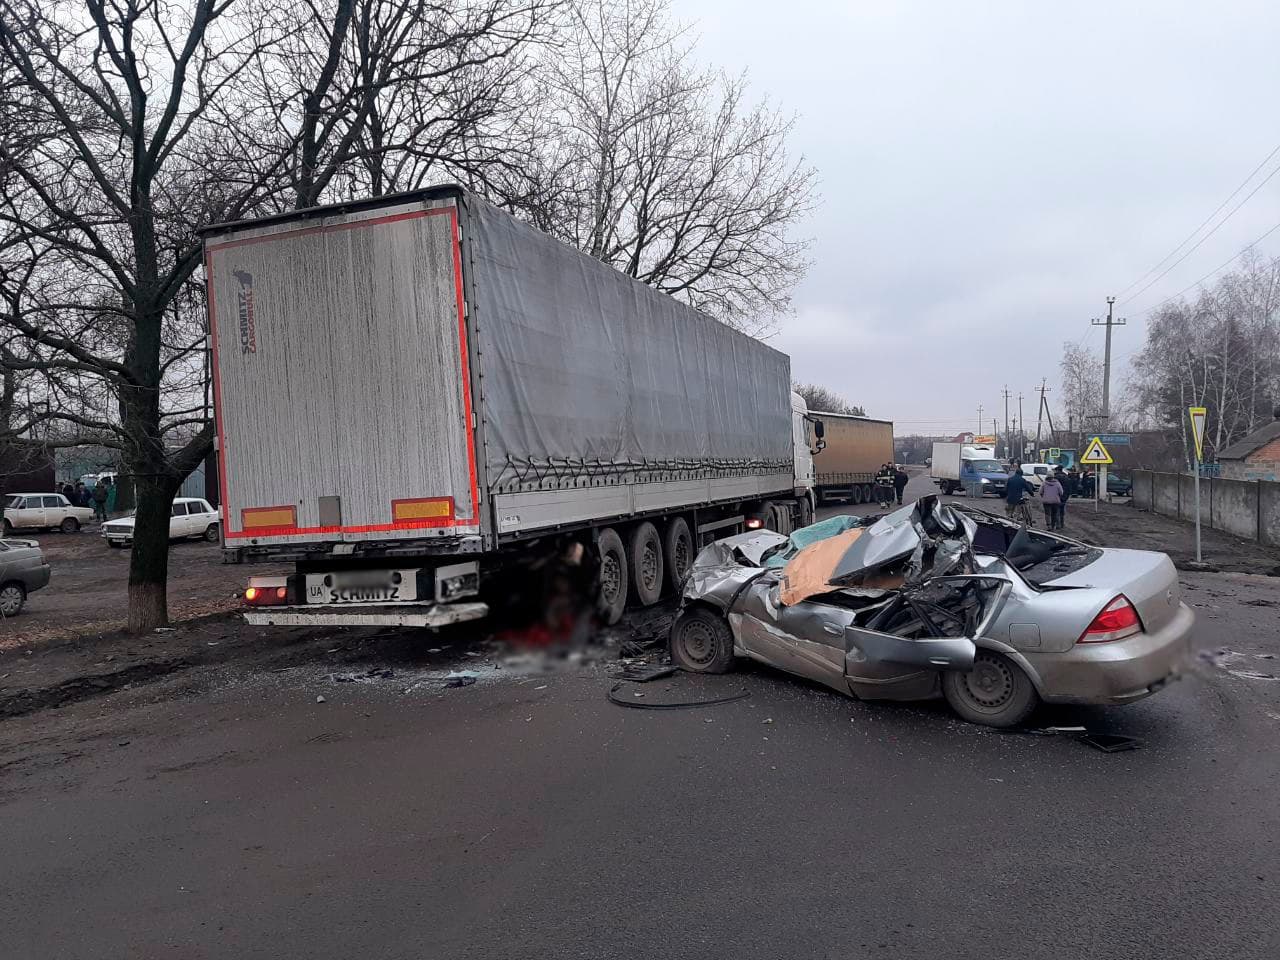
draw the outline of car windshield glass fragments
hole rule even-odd
[[[803,549],[810,545],[846,532],[860,526],[863,521],[859,516],[840,515],[817,522],[793,532],[786,542],[769,550],[763,557],[763,565],[770,568],[782,568]]]

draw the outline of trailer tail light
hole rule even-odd
[[[1120,595],[1112,600],[1094,619],[1076,643],[1090,643],[1120,640],[1141,632],[1142,626],[1136,610],[1126,596]]]
[[[452,497],[399,499],[392,501],[392,518],[395,523],[405,523],[427,525],[447,523],[454,517],[454,502]]]
[[[254,607],[286,605],[290,602],[288,580],[284,577],[252,577],[243,594],[243,598],[246,604]]]
[[[745,527],[749,530],[755,530],[763,527],[763,519],[756,517],[750,517],[745,522]]]

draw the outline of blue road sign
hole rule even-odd
[[[1126,434],[1103,434],[1097,436],[1103,445],[1110,447],[1116,445],[1130,445],[1131,437]]]

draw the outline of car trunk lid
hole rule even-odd
[[[1180,588],[1175,567],[1167,555],[1155,552],[1107,548],[1093,562],[1061,577],[1045,581],[1042,585],[1054,588],[1076,588],[1091,587],[1127,597],[1136,609],[1147,633],[1158,630],[1174,618],[1180,604]]]

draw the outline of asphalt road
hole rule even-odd
[[[998,733],[957,721],[942,705],[863,704],[759,668],[708,679],[683,676],[623,690],[647,702],[750,691],[745,700],[700,710],[628,711],[605,699],[611,681],[591,667],[545,676],[486,670],[476,685],[443,690],[437,674],[336,684],[319,669],[297,668],[253,677],[227,672],[194,691],[146,702],[130,691],[0,724],[0,919],[5,957],[237,958],[610,957],[1273,958],[1280,955],[1280,812],[1279,711],[1277,611],[1255,602],[1280,602],[1276,580],[1195,573],[1185,583],[1200,616],[1196,658],[1184,682],[1128,708],[1058,710],[1037,719],[1142,736],[1144,749],[1106,756],[1067,738]]]

